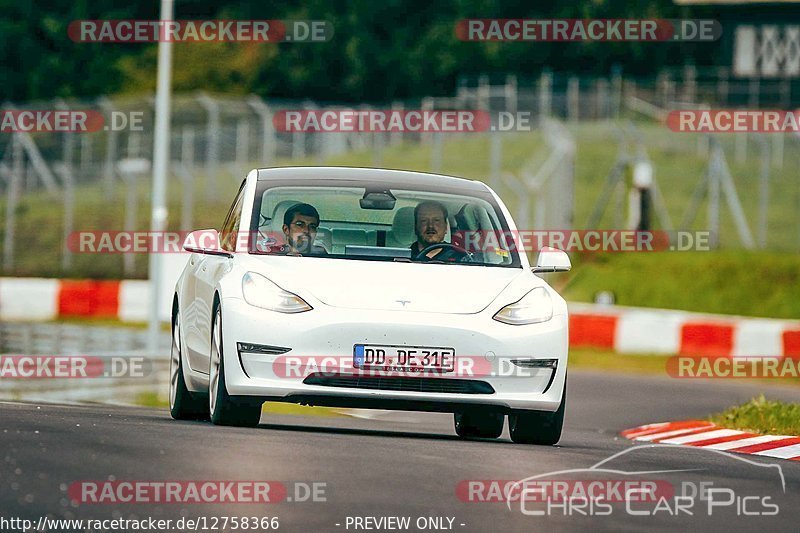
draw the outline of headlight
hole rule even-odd
[[[543,287],[539,287],[532,290],[516,302],[506,306],[496,313],[493,318],[498,321],[508,324],[515,325],[521,325],[545,322],[551,319],[553,315],[553,306],[551,298],[548,292]]]
[[[251,305],[262,308],[284,313],[297,313],[311,310],[312,308],[308,303],[298,296],[290,292],[284,290],[274,283],[262,275],[252,272],[248,272],[243,276],[242,285],[243,296],[246,302]]]

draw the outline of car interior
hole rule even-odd
[[[463,247],[463,231],[493,231],[499,229],[481,200],[452,195],[446,197],[417,193],[414,197],[398,194],[397,204],[390,210],[369,210],[359,207],[358,199],[364,190],[347,195],[336,194],[327,199],[316,190],[310,195],[294,187],[290,196],[283,191],[267,191],[262,199],[256,251],[267,254],[272,247],[283,243],[283,225],[285,212],[298,203],[310,203],[319,211],[321,219],[314,244],[323,248],[329,255],[342,256],[410,257],[410,247],[416,239],[414,223],[414,210],[417,203],[431,199],[444,203],[449,213],[445,242]],[[486,253],[474,251],[473,262],[495,264],[508,262],[508,254]],[[347,220],[337,220],[337,211],[347,216]]]

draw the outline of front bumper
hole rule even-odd
[[[568,321],[566,315],[556,315],[548,322],[523,326],[512,326],[492,320],[490,311],[469,315],[450,315],[404,311],[366,311],[320,306],[311,311],[297,314],[283,314],[254,307],[237,298],[225,298],[222,302],[223,324],[223,347],[228,394],[239,396],[257,396],[271,400],[320,405],[387,408],[429,411],[455,411],[467,405],[485,405],[502,410],[519,409],[555,411],[561,403],[568,358]],[[455,348],[457,364],[455,373],[429,378],[437,380],[457,379],[477,380],[488,384],[495,393],[468,393],[431,391],[430,386],[421,391],[330,386],[304,383],[309,374],[322,372],[323,376],[352,376],[355,371],[351,368],[354,344],[402,345]],[[289,348],[288,352],[281,354],[252,353],[240,351],[238,343],[250,343]],[[520,368],[511,361],[521,359],[556,359],[556,368]]]

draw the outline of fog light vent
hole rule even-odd
[[[237,342],[237,348],[240,353],[263,354],[274,355],[286,353],[292,349],[290,348],[276,346],[264,345],[251,343]]]
[[[518,367],[527,368],[546,368],[555,369],[557,368],[558,360],[556,359],[513,359],[510,361]]]

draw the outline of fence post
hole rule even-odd
[[[390,146],[396,146],[402,143],[402,139],[403,131],[392,131],[389,133],[389,137],[388,141]],[[399,101],[393,102],[391,107],[392,111],[401,115],[402,115],[404,108],[403,102]]]
[[[62,257],[61,266],[63,272],[72,267],[72,255],[68,245],[69,237],[73,230],[74,220],[74,183],[72,158],[74,145],[74,133],[67,132],[63,133],[61,176],[63,181],[63,187],[64,195],[63,199],[64,205],[63,224]],[[68,107],[64,101],[59,99],[56,105],[58,108],[68,110]]]
[[[80,171],[84,176],[88,171],[89,165],[91,165],[92,153],[92,136],[85,134],[80,137],[80,161],[79,165]]]
[[[674,85],[667,70],[663,70],[658,74],[656,83],[657,85],[656,91],[661,93],[661,107],[670,110],[674,104]]]
[[[544,69],[541,74],[539,82],[539,109],[540,119],[550,116],[552,111],[552,74],[549,70]]]
[[[713,148],[711,164],[707,177],[709,190],[708,211],[708,226],[711,234],[710,239],[710,244],[711,248],[718,248],[720,239],[719,231],[720,229],[720,179],[721,167],[720,158],[724,157],[721,146],[717,140],[713,140],[714,145]]]
[[[490,163],[489,174],[490,186],[494,189],[500,183],[500,179],[502,156],[502,140],[501,133],[494,131],[490,133],[490,154],[489,159]]]
[[[294,131],[292,134],[291,157],[293,159],[305,158],[306,153],[305,144],[306,140],[305,137],[305,133],[301,131]],[[307,103],[303,103],[303,109],[308,109]]]
[[[609,118],[609,100],[608,81],[603,78],[596,79],[596,109],[595,118],[600,119],[605,119]]]
[[[440,173],[442,169],[443,149],[443,134],[440,132],[434,132],[432,135],[431,160],[431,173]]]
[[[772,161],[775,166],[779,170],[783,168],[784,155],[784,149],[785,133],[778,133],[771,135],[772,141]]]
[[[199,103],[204,107],[208,114],[208,118],[206,128],[206,196],[209,201],[217,199],[219,157],[220,129],[220,114],[219,105],[214,99],[203,93],[198,98]]]
[[[708,157],[709,145],[709,136],[704,134],[699,134],[697,138],[697,155],[704,158]],[[700,109],[705,110],[709,110],[710,108],[708,105],[704,104],[700,106]]]
[[[261,120],[262,135],[261,152],[261,160],[259,167],[272,165],[275,155],[275,133],[270,108],[264,103],[262,99],[253,94],[248,100],[249,103]]]
[[[193,215],[194,185],[195,178],[194,171],[194,141],[195,137],[193,128],[189,126],[184,126],[181,135],[181,173],[183,184],[183,188],[181,212],[181,231],[192,231]]]
[[[769,143],[763,134],[759,139],[761,146],[761,166],[759,180],[759,203],[758,226],[758,239],[760,248],[766,248],[768,233],[768,218],[769,200],[770,192],[769,188],[770,170],[770,164]]]
[[[685,102],[692,104],[696,101],[696,69],[694,65],[684,65],[684,77],[683,92],[682,96]]]
[[[385,134],[380,132],[373,132],[373,166],[378,167],[383,165],[384,137]]]
[[[737,163],[745,163],[747,158],[748,132],[738,132],[734,133],[735,141],[735,159]]]
[[[247,118],[240,118],[237,123],[236,134],[236,147],[235,154],[237,167],[241,171],[246,171],[246,167],[249,154],[249,124]]]
[[[623,81],[621,69],[618,64],[612,68],[612,90],[613,94],[612,101],[612,110],[611,110],[613,118],[618,119],[621,110],[623,94]]]
[[[516,114],[518,107],[518,83],[516,75],[507,75],[505,87],[505,110],[510,112]]]
[[[490,107],[490,98],[491,88],[488,77],[488,76],[484,74],[479,76],[477,92],[477,109],[484,110],[488,110]]]
[[[573,76],[569,78],[568,82],[567,93],[568,119],[571,123],[579,122],[580,110],[579,112],[580,106],[579,79]]]
[[[137,132],[129,132],[128,137],[127,158],[138,158],[141,152],[141,135]]]
[[[12,138],[12,170],[8,180],[7,194],[4,249],[3,265],[5,274],[10,274],[14,264],[14,246],[16,215],[16,210],[19,199],[20,188],[24,172],[24,165],[22,145],[18,137],[19,133],[15,133]]]
[[[126,232],[132,233],[136,231],[137,227],[138,191],[138,185],[140,178],[146,176],[151,169],[151,160],[143,158],[128,158],[120,161],[116,168],[126,186],[124,220],[123,225]],[[135,269],[135,255],[131,253],[125,253],[123,259],[123,267],[125,275],[129,276],[133,274]],[[166,229],[165,227],[157,228],[152,226],[150,231],[162,231]],[[152,262],[152,253],[150,258]],[[161,253],[157,251],[154,253]]]
[[[105,131],[106,137],[106,147],[104,163],[104,195],[106,200],[111,200],[114,195],[116,154],[117,146],[117,133],[113,127]],[[98,101],[98,105],[101,109],[108,120],[112,117],[113,106],[110,100],[105,97],[101,97]]]
[[[729,86],[729,78],[730,72],[727,67],[721,67],[717,69],[717,97],[718,99],[717,106],[724,106],[728,104]]]

